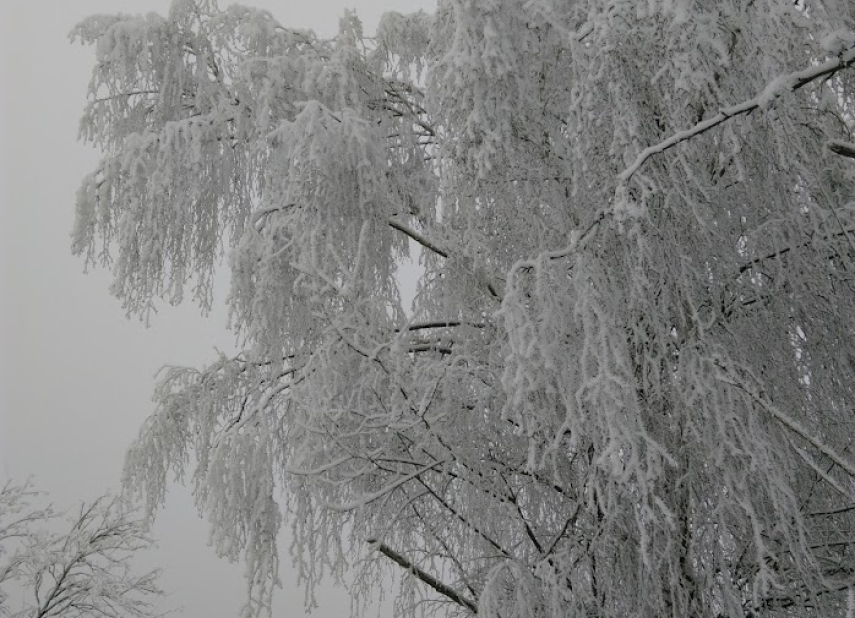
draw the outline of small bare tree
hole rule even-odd
[[[163,594],[157,585],[157,570],[138,574],[132,569],[131,560],[136,553],[152,545],[145,522],[134,518],[123,499],[106,496],[82,505],[65,518],[52,508],[37,506],[38,494],[29,483],[21,485],[7,483],[0,491],[0,618],[150,618],[157,615],[156,600]],[[66,518],[71,527],[63,532],[56,524]],[[20,591],[10,596],[8,588]],[[13,597],[20,597],[20,601],[10,602]]]

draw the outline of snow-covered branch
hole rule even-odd
[[[403,233],[410,238],[418,243],[425,248],[444,258],[448,258],[449,254],[447,250],[441,247],[421,234],[412,229],[396,219],[389,219],[389,225],[393,228]]]
[[[368,539],[367,542],[375,547],[376,550],[397,564],[438,593],[471,612],[474,616],[478,614],[477,602],[467,598],[420,568],[414,563],[393,550],[383,543],[373,539]]]
[[[778,77],[768,83],[762,91],[753,98],[720,110],[718,114],[701,122],[690,128],[673,134],[668,138],[654,145],[648,147],[638,154],[634,161],[618,175],[619,185],[624,185],[642,166],[649,159],[668,150],[673,147],[739,116],[751,113],[755,110],[769,107],[776,99],[789,92],[793,92],[822,78],[827,78],[844,69],[850,68],[855,62],[855,47],[850,47],[836,57],[806,69]]]

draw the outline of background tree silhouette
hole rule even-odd
[[[11,618],[151,618],[164,615],[156,608],[162,594],[157,585],[157,570],[139,574],[133,570],[131,562],[137,553],[151,546],[144,522],[134,516],[121,499],[106,497],[81,505],[77,511],[62,516],[51,507],[38,507],[39,497],[30,484],[7,483],[0,491],[0,616]],[[67,518],[68,529],[60,531],[60,521]]]

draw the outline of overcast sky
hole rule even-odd
[[[126,319],[117,301],[108,294],[109,275],[102,270],[83,275],[83,263],[69,254],[76,184],[96,163],[98,154],[75,140],[94,56],[91,48],[68,44],[67,33],[81,19],[90,13],[167,13],[170,0],[0,0],[2,63],[0,67],[0,279],[0,476],[20,480],[30,477],[60,505],[70,505],[117,487],[124,453],[149,411],[155,371],[166,363],[200,365],[213,358],[213,348],[229,349],[231,342],[222,305],[204,320],[193,306],[163,309],[149,329],[137,321]],[[161,546],[149,559],[165,570],[164,585],[172,594],[170,605],[183,607],[180,618],[236,618],[244,597],[243,567],[216,559],[207,544],[207,524],[197,518],[186,490],[174,490],[154,529]],[[331,36],[345,7],[356,8],[368,32],[374,29],[381,13],[387,10],[407,12],[435,6],[435,0],[260,0],[243,3],[268,8],[284,25],[312,28],[321,35]],[[294,576],[283,559],[283,591],[277,596],[276,617],[302,618],[302,594],[294,585]],[[325,590],[314,616],[342,618],[347,612],[343,591]]]

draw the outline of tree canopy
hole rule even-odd
[[[247,561],[250,617],[269,609],[279,561],[275,540],[284,522],[292,529],[291,554],[310,593],[321,577],[356,567],[355,597],[365,600],[389,568],[402,574],[396,611],[472,614],[491,618],[832,616],[855,613],[855,432],[855,114],[855,5],[849,0],[529,0],[441,0],[434,14],[387,14],[369,37],[354,13],[345,13],[332,40],[285,27],[264,11],[206,0],[174,0],[168,16],[93,16],[76,27],[71,36],[96,47],[96,61],[80,134],[105,154],[79,191],[73,249],[91,264],[109,265],[126,311],[147,319],[158,299],[177,304],[187,292],[204,309],[211,307],[213,270],[225,254],[231,267],[230,316],[242,351],[201,368],[168,368],[156,390],[156,408],[127,456],[126,483],[144,493],[152,512],[162,503],[169,477],[191,470],[194,493],[220,555]],[[401,302],[399,266],[407,255],[419,256],[418,290],[411,308]]]

